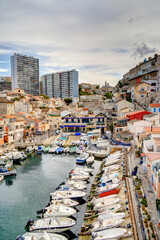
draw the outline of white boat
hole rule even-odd
[[[0,175],[0,182],[4,180],[4,176],[2,175]]]
[[[52,146],[48,152],[51,153],[55,153],[55,152],[57,148],[57,146]]]
[[[102,200],[106,201],[104,200],[111,198],[115,198],[119,195],[117,194],[112,194],[114,195],[109,195],[102,198],[96,198],[94,197],[91,202],[91,203],[95,204],[100,202],[101,204]]]
[[[71,199],[54,199],[51,201],[51,205],[49,206],[54,205],[62,205],[70,207],[74,207],[79,205],[79,202],[76,201]]]
[[[93,230],[92,228],[91,232],[97,232],[112,228],[119,227],[124,221],[124,219],[112,218],[110,219],[100,219],[97,221],[93,223]]]
[[[38,146],[34,146],[33,149],[35,151],[39,150],[38,149]]]
[[[106,167],[114,164],[122,162],[121,161],[121,159],[115,159],[113,160],[112,158],[111,160],[107,160],[105,163],[105,165]]]
[[[71,175],[70,179],[76,181],[83,180],[81,181],[86,181],[90,178],[89,177],[88,175],[78,175],[72,174],[74,175]]]
[[[103,215],[109,212],[114,212],[121,208],[121,204],[113,204],[115,205],[106,206],[108,207],[101,208],[98,210],[99,214],[99,215]]]
[[[94,158],[95,160],[94,156],[90,156],[90,157],[86,159],[86,163],[89,164],[93,164],[94,162]]]
[[[104,158],[108,155],[108,151],[104,150],[98,150],[100,151],[96,151],[94,154],[95,157],[98,158]]]
[[[101,198],[102,200],[101,202],[95,203],[94,208],[96,210],[106,207],[112,205],[116,204],[121,201],[120,200],[119,198],[109,198],[104,200],[105,199]]]
[[[68,147],[67,147],[64,149],[64,153],[69,153],[70,152],[70,148]]]
[[[115,219],[116,218],[121,219],[125,217],[125,213],[120,213],[108,212],[108,213],[98,216],[98,219],[104,219],[102,220],[114,218]]]
[[[121,165],[119,164],[113,164],[115,165],[111,165],[107,167],[103,167],[103,169],[105,172],[118,171],[121,167]]]
[[[63,198],[68,199],[66,198],[74,199],[81,198],[85,196],[86,196],[86,192],[81,191],[77,190],[66,191],[68,190],[63,191],[59,190],[61,191],[55,191],[54,193],[50,193],[50,195],[52,198],[53,199],[65,199]]]
[[[50,206],[45,208],[45,210],[46,210],[44,214],[41,215],[44,217],[68,217],[73,215],[76,214],[76,210],[73,208],[62,205],[52,205],[54,204],[50,205]]]
[[[89,155],[88,153],[82,153],[82,155],[81,153],[79,157],[77,157],[76,162],[76,164],[78,164],[82,165],[86,163],[86,159],[90,156]]]
[[[70,185],[74,185],[76,183],[83,185],[86,185],[86,182],[85,181],[81,181],[80,179],[80,181],[76,181],[69,179],[67,179],[66,182],[66,184]]]
[[[74,182],[73,184],[67,185],[60,185],[62,186],[58,189],[61,190],[82,190],[86,189],[86,184],[81,184],[78,182]]]
[[[28,146],[25,151],[27,154],[28,152],[28,154],[33,152],[34,150],[32,146]]]
[[[89,177],[89,172],[88,172],[84,170],[86,169],[78,168],[73,170],[69,173],[72,175],[85,175]]]
[[[97,190],[99,194],[104,193],[115,189],[120,185],[117,183],[113,184],[115,183],[111,184],[106,184],[106,186],[102,187],[104,186],[102,186],[98,188],[97,189]]]
[[[111,228],[113,229],[109,229],[98,232],[93,232],[92,234],[94,238],[94,240],[100,240],[111,239],[115,239],[120,237],[124,235],[127,231],[126,229],[122,228]]]
[[[53,233],[57,233],[69,230],[72,227],[76,224],[75,220],[74,220],[70,218],[56,217],[58,218],[47,218],[39,219],[36,221],[34,223],[30,228],[30,231],[39,232],[43,232],[45,229],[48,232]]]
[[[85,166],[86,167],[77,167],[70,172],[74,172],[73,173],[79,172],[83,172],[92,173],[93,172],[93,168],[89,168]]]
[[[16,240],[22,240],[22,238],[23,236],[23,240],[66,240],[68,239],[64,236],[59,234],[49,233],[45,232],[47,231],[43,231],[42,233],[28,232],[25,233],[25,235],[24,233],[22,237],[20,236],[17,237]]]

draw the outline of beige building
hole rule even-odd
[[[14,102],[5,98],[0,98],[0,115],[9,115],[14,114]]]
[[[151,86],[150,84],[145,82],[140,82],[142,83],[139,83],[135,85],[128,88],[127,92],[131,92],[131,96],[132,100],[136,99],[140,99],[145,98],[149,96],[150,96],[151,92]]]

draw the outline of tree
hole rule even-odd
[[[112,94],[110,92],[106,92],[104,96],[108,99],[112,99]]]
[[[72,104],[72,99],[71,98],[68,98],[64,99],[64,101],[68,106],[71,102]]]
[[[110,125],[110,129],[113,134],[114,125],[112,122]]]
[[[49,97],[43,94],[39,95],[44,97],[44,99],[49,99]]]

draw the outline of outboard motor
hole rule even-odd
[[[24,237],[20,235],[18,235],[16,239],[17,240],[24,240]]]
[[[44,209],[40,209],[42,210],[37,210],[37,212],[35,213],[39,214],[43,214],[48,210]]]
[[[25,227],[26,229],[31,227],[34,223],[34,220],[32,219],[30,219],[27,223]]]

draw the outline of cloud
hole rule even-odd
[[[132,46],[132,52],[133,50],[132,56],[137,57],[143,57],[149,54],[153,54],[157,52],[158,51],[157,48],[150,47],[147,43],[143,42],[144,43],[139,43],[135,42]]]
[[[3,73],[8,72],[8,69],[4,69],[0,68],[0,72]]]

